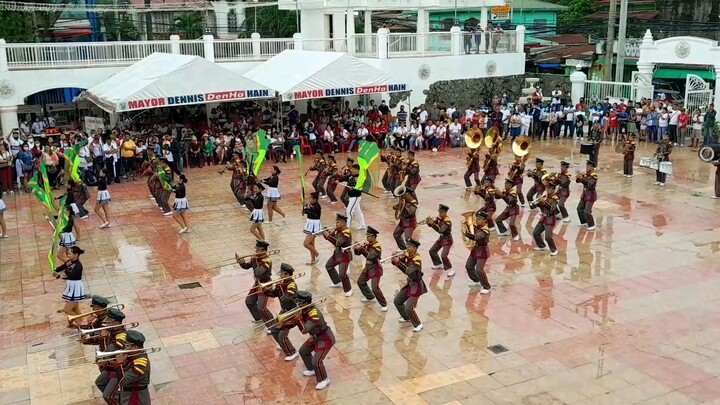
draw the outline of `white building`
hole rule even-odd
[[[18,106],[25,105],[25,98],[41,91],[58,88],[88,88],[101,82],[128,66],[155,52],[161,52],[201,56],[241,74],[246,72],[286,49],[300,49],[351,53],[392,76],[404,80],[412,91],[411,102],[416,105],[425,100],[423,92],[435,81],[523,74],[525,69],[524,27],[498,35],[495,53],[465,54],[463,34],[457,26],[449,32],[428,32],[428,10],[448,9],[448,3],[437,0],[402,0],[390,3],[377,0],[324,1],[308,0],[295,1],[280,0],[280,8],[299,10],[302,30],[292,38],[260,38],[259,34],[253,34],[251,39],[219,40],[207,35],[201,40],[180,40],[176,37],[168,41],[8,44],[0,38],[0,119],[4,134],[18,126]],[[354,34],[354,16],[356,11],[364,11],[366,28],[371,26],[372,10],[417,9],[419,15],[417,33],[395,34],[382,28],[377,33]],[[457,0],[457,7],[486,9],[503,3],[503,0]],[[224,4],[214,7],[218,25],[227,27],[227,13]]]

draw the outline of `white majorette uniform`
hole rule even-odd
[[[279,183],[279,179],[277,174],[273,174],[268,178],[264,179],[263,182],[268,185],[267,191],[267,195],[268,201],[272,202],[276,202],[281,199],[281,195],[278,188]]]
[[[306,234],[314,234],[318,232],[322,229],[321,219],[321,206],[318,202],[314,202],[316,203],[306,205],[303,209],[303,212],[307,217],[306,223],[303,232]]]
[[[6,205],[0,195],[0,213],[1,213],[5,212],[7,208]]]
[[[265,221],[263,208],[264,198],[261,193],[256,193],[258,194],[253,195],[247,199],[248,203],[253,207],[250,218],[251,222],[261,224]]]
[[[67,302],[77,302],[85,300],[87,297],[87,293],[84,285],[81,279],[82,279],[83,265],[78,261],[72,261],[64,264],[55,269],[56,273],[65,272],[66,285],[62,295],[63,300]]]
[[[76,245],[76,238],[73,233],[74,219],[74,215],[70,215],[67,224],[61,231],[59,246],[68,248]]]
[[[97,199],[97,203],[102,205],[107,204],[111,201],[111,196],[107,188],[107,178],[99,178],[97,181],[98,192]]]
[[[175,200],[173,206],[173,210],[180,213],[188,211],[189,207],[189,203],[186,197],[186,189],[184,184],[181,183],[175,186],[173,190],[175,194]]]

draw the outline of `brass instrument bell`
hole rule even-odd
[[[527,156],[530,152],[531,144],[531,138],[527,136],[519,136],[513,142],[511,147],[512,151],[515,155],[519,157],[523,157]]]
[[[483,134],[481,130],[476,131],[470,130],[465,135],[465,142],[466,146],[472,149],[480,148],[483,143]]]
[[[463,218],[461,221],[461,233],[465,246],[469,249],[473,249],[475,246],[475,240],[468,238],[465,234],[475,234],[475,226],[476,220],[474,211],[470,211],[462,214]]]

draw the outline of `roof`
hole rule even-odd
[[[552,3],[539,0],[515,0],[513,4],[516,14],[522,7],[523,11],[532,10],[555,11],[565,11],[568,7],[557,4]]]
[[[563,62],[567,59],[590,60],[594,60],[595,45],[586,44],[584,45],[564,46],[554,47],[547,47],[547,49],[538,49],[533,51],[534,55],[531,59],[536,63],[559,63]]]
[[[88,99],[108,112],[118,112],[177,105],[200,104],[215,101],[227,101],[273,97],[275,93],[271,89],[205,59],[197,56],[160,53],[154,53],[87,90]]]
[[[628,0],[628,6],[645,5],[656,5],[656,1],[654,0]],[[596,4],[600,7],[609,7],[610,5],[611,0],[598,0]]]
[[[642,21],[647,21],[655,19],[660,13],[656,11],[647,11],[645,12],[628,12],[628,18],[630,19]],[[585,16],[586,19],[591,20],[608,20],[608,11],[601,11]]]
[[[244,76],[279,92],[285,101],[305,99],[390,92],[406,91],[406,84],[369,64],[347,53],[292,50],[286,50],[247,72]]]
[[[563,35],[549,36],[541,36],[535,37],[538,39],[562,45],[588,45],[588,39],[585,35],[579,34],[561,34]]]

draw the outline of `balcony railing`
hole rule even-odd
[[[166,41],[98,42],[86,43],[37,43],[7,44],[0,40],[0,66],[0,70],[16,70],[110,66],[128,66],[156,52],[171,53],[204,57],[217,62],[265,61],[287,49],[299,49],[330,52],[348,52],[358,57],[371,58],[387,58],[458,55],[478,51],[478,42],[481,53],[486,49],[486,36],[455,32],[409,33],[388,33],[356,34],[347,39],[303,39],[298,34],[293,38],[261,38],[257,36],[249,39],[227,40],[215,40],[210,35],[201,40],[180,40],[176,37]],[[521,36],[524,32],[507,31],[501,34],[491,34],[488,48],[489,52],[512,53],[522,49]]]

